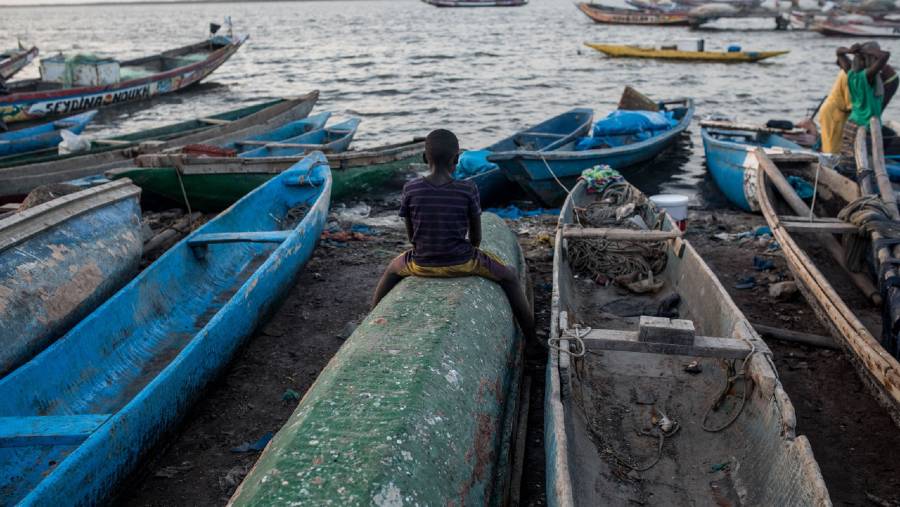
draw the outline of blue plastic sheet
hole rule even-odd
[[[622,135],[667,130],[675,126],[677,122],[671,112],[634,111],[616,110],[595,124],[593,130],[593,136],[599,138],[610,135]]]
[[[634,134],[614,136],[586,137],[579,138],[575,146],[575,151],[583,151],[596,149],[613,148],[647,140],[660,132],[643,131]]]
[[[486,172],[499,167],[497,165],[487,160],[487,158],[492,152],[488,150],[469,150],[464,152],[460,155],[454,176],[458,179],[469,177]]]
[[[514,205],[510,205],[505,208],[491,208],[484,210],[497,215],[505,219],[517,220],[523,217],[529,217],[541,215],[558,215],[560,211],[560,208],[550,209],[539,208],[531,210],[523,210]]]

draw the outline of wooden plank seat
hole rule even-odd
[[[695,336],[692,321],[641,316],[638,332],[604,329],[591,329],[587,331],[569,328],[563,330],[563,339],[579,338],[584,344],[586,350],[632,352],[730,359],[745,359],[751,350],[751,345],[743,340],[727,337]]]
[[[76,445],[81,443],[107,420],[112,414],[88,414],[86,415],[47,416],[10,417],[0,417],[0,447],[50,446],[61,445]]]
[[[198,234],[188,240],[188,244],[195,256],[199,259],[204,258],[206,254],[208,245],[213,244],[244,243],[281,243],[285,241],[291,233],[291,229],[282,231],[261,231],[229,233],[216,233]]]
[[[572,227],[565,227],[563,230],[563,238],[581,238],[586,239],[590,238],[599,239],[617,240],[640,241],[662,241],[681,237],[680,231],[672,230],[668,231],[615,228],[594,228]]]

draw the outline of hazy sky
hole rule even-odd
[[[130,2],[149,1],[147,0],[0,0],[0,5],[6,5],[27,6],[32,5],[55,4],[80,3],[113,3],[111,2],[119,3]],[[170,0],[153,0],[156,1],[172,1]]]

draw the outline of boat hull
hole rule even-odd
[[[8,80],[33,61],[38,55],[39,51],[37,47],[31,47],[30,49],[21,51],[14,55],[0,62],[0,79]]]
[[[756,62],[789,53],[789,51],[730,52],[698,51],[686,51],[663,49],[642,48],[634,46],[585,43],[586,46],[612,57],[661,59],[670,60],[705,62],[734,63],[741,63]]]
[[[96,115],[96,110],[66,118],[66,119],[49,122],[45,124],[15,131],[0,135],[0,157],[29,152],[55,147],[62,142],[61,130],[66,130],[76,135],[81,134],[87,125]]]
[[[615,148],[579,151],[570,151],[558,150],[542,152],[525,151],[507,152],[491,155],[488,160],[497,163],[508,178],[516,182],[535,199],[544,205],[552,207],[559,206],[564,200],[569,189],[584,170],[602,164],[608,165],[612,168],[621,171],[654,158],[676,142],[678,138],[689,126],[693,115],[694,108],[692,99],[681,101],[683,112],[677,125],[666,131],[647,140]]]
[[[237,138],[246,137],[264,129],[268,122],[285,122],[306,117],[312,109],[318,98],[318,91],[297,98],[265,103],[213,116],[138,133],[114,139],[103,149],[84,155],[50,156],[43,160],[23,163],[13,162],[8,165],[0,164],[0,198],[10,198],[26,194],[38,186],[102,174],[106,170],[133,165],[133,160],[137,155],[177,148],[188,144],[219,143],[224,144]],[[225,120],[225,124],[218,124],[220,120]]]
[[[78,423],[82,431],[61,435],[57,432],[39,442],[19,441],[18,447],[0,446],[0,485],[8,502],[23,505],[89,505],[101,503],[138,464],[141,457],[181,419],[206,386],[220,372],[263,317],[278,303],[312,253],[324,226],[329,207],[330,177],[327,167],[305,164],[260,188],[184,239],[47,350],[0,381],[0,420],[6,439],[14,425],[37,420],[45,426]],[[276,242],[203,243],[206,234],[233,236],[249,229]],[[300,223],[283,229],[284,221],[297,205],[309,206]],[[200,240],[200,251],[188,246]],[[308,162],[325,161],[313,156]]]
[[[89,110],[118,105],[178,91],[200,82],[228,60],[243,44],[248,37],[244,36],[235,39],[224,46],[211,52],[205,60],[147,77],[122,81],[111,85],[68,88],[53,90],[15,93],[15,88],[11,87],[12,94],[0,96],[0,120],[9,123],[28,121],[67,115]]]
[[[601,24],[634,25],[657,26],[691,26],[691,18],[686,14],[651,12],[629,9],[612,8],[588,3],[577,3],[578,9],[595,22]]]
[[[864,37],[868,38],[872,37],[883,38],[900,38],[900,25],[880,25],[846,24],[834,24],[823,22],[815,25],[814,29],[822,34],[827,36],[844,37]]]
[[[756,188],[758,164],[757,159],[753,154],[753,150],[758,147],[763,148],[772,156],[790,153],[812,153],[802,147],[777,135],[759,134],[748,132],[732,132],[712,131],[704,127],[701,132],[708,171],[714,182],[730,203],[745,211],[755,213],[760,211]],[[728,136],[735,140],[722,139],[722,136]],[[736,141],[743,136],[744,142]]]
[[[232,498],[230,505],[263,505],[292,502],[311,505],[400,505],[503,505],[508,494],[511,440],[517,415],[521,370],[521,340],[505,295],[498,285],[480,277],[444,279],[410,277],[393,289],[358,327],[319,376],[284,427],[275,436]],[[514,234],[494,215],[484,214],[484,246],[516,270],[524,284],[525,264]],[[290,480],[272,480],[277,475]]]
[[[129,281],[137,272],[142,251],[140,189],[125,180],[68,195],[18,213],[0,221],[0,377],[22,364],[45,348]]]
[[[149,166],[110,171],[107,176],[114,179],[127,177],[147,192],[184,205],[185,194],[192,209],[207,211],[217,211],[223,209],[298,161],[296,157],[287,157],[275,159],[255,158],[215,158],[211,157],[195,158],[162,155],[142,157],[138,160],[139,164]],[[412,164],[421,162],[425,143],[415,140],[408,143],[389,145],[369,150],[346,152],[328,155],[333,177],[332,201],[339,200],[370,193],[384,186]],[[180,183],[175,167],[181,168],[182,173]]]
[[[425,3],[437,7],[462,8],[491,7],[515,7],[527,5],[528,0],[421,0]]]
[[[579,182],[562,208],[554,249],[551,338],[558,341],[559,349],[551,349],[546,376],[545,429],[547,500],[548,506],[605,505],[630,505],[651,499],[656,505],[725,504],[831,506],[829,495],[807,438],[797,434],[794,408],[780,382],[766,346],[689,242],[678,237],[664,242],[666,262],[656,280],[665,282],[658,294],[630,294],[629,306],[616,305],[623,301],[620,290],[593,283],[587,289],[569,262],[569,248],[575,238],[564,238],[564,231],[576,227],[575,208],[584,209],[596,202],[597,194],[587,194],[585,182]],[[728,376],[721,353],[669,348],[671,343],[638,334],[639,324],[633,312],[637,308],[658,308],[649,301],[672,298],[667,294],[676,294],[675,318],[691,320],[697,336],[720,337],[723,349],[728,342],[744,345],[737,361],[753,386],[734,422],[722,425],[738,409],[735,390],[750,389],[746,384],[721,392]],[[662,440],[652,437],[666,417],[675,429]],[[638,346],[604,345],[617,336],[627,336]],[[678,230],[671,218],[664,216],[661,231]],[[700,373],[685,372],[685,365],[694,360],[700,365]],[[586,346],[589,353],[575,359],[572,354]],[[583,344],[577,347],[572,333],[578,334]],[[708,408],[719,400],[721,410]]]

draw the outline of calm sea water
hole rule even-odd
[[[0,9],[0,45],[12,45],[16,36],[39,45],[44,55],[77,51],[124,58],[153,53],[205,38],[209,22],[231,15],[237,32],[250,34],[250,42],[204,83],[193,90],[103,114],[89,130],[92,135],[110,135],[156,126],[245,105],[266,98],[321,90],[319,109],[363,118],[355,146],[369,146],[424,134],[436,127],[448,127],[459,134],[464,147],[482,147],[523,127],[575,106],[593,107],[598,118],[614,108],[623,86],[629,84],[655,98],[690,96],[696,100],[698,116],[721,112],[749,122],[774,118],[799,119],[827,93],[835,75],[834,48],[854,41],[825,38],[813,32],[773,32],[773,20],[732,20],[720,22],[714,30],[690,31],[686,28],[607,26],[593,24],[567,0],[536,0],[522,8],[438,9],[414,0],[352,1],[336,1],[22,8]],[[708,50],[738,44],[749,50],[788,49],[792,52],[769,63],[728,65],[609,59],[581,44],[585,41],[658,41],[704,37]],[[676,191],[697,197],[704,183],[702,144],[696,124],[664,163],[645,167],[634,177],[645,191]],[[900,56],[900,41],[884,41],[882,46]],[[895,104],[885,116],[898,118]],[[25,75],[38,75],[34,66]]]

